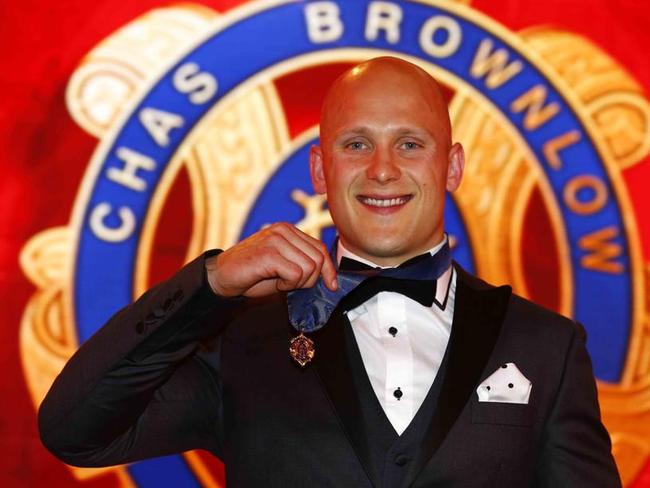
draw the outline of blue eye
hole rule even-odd
[[[409,150],[413,149],[417,149],[419,146],[420,145],[412,141],[407,141],[402,144],[402,147]]]
[[[363,142],[357,141],[355,141],[348,144],[348,148],[352,149],[353,150],[361,150],[365,148],[365,144]]]

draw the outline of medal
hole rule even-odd
[[[301,330],[299,335],[290,340],[289,351],[291,357],[302,367],[303,367],[312,360],[315,354],[314,342],[303,334]]]

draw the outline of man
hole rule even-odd
[[[493,288],[454,265],[440,265],[448,253],[443,218],[445,192],[458,189],[465,163],[462,146],[453,143],[445,101],[434,79],[408,62],[386,57],[364,62],[336,80],[323,103],[320,147],[311,148],[310,165],[314,190],[325,194],[339,235],[335,264],[323,244],[287,224],[275,224],[223,252],[208,252],[116,314],[68,363],[41,406],[39,421],[44,444],[65,462],[86,467],[114,464],[196,448],[206,449],[224,460],[228,486],[281,486],[620,487],[609,438],[600,420],[596,390],[582,327],[511,294],[509,287]],[[316,356],[302,368],[290,359],[286,341],[297,334],[289,324],[286,293],[295,290],[317,290],[320,278],[331,295],[363,265],[390,269],[359,272],[373,275],[342,300],[321,329],[310,335]],[[432,280],[415,282],[414,299],[393,289],[377,289],[355,303],[350,299],[373,283],[408,283],[398,275],[442,267]],[[382,281],[382,273],[394,273],[399,279]],[[419,300],[424,291],[431,296],[424,305]]]

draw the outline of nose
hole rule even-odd
[[[388,150],[377,148],[366,170],[366,174],[367,178],[382,184],[399,179],[401,176],[401,170]]]

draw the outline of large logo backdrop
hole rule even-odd
[[[278,219],[293,222],[306,232],[331,244],[334,232],[325,199],[311,190],[307,165],[308,148],[317,141],[318,108],[328,84],[351,64],[380,55],[399,56],[422,66],[445,85],[456,140],[465,146],[468,162],[461,190],[447,199],[446,221],[455,260],[491,283],[511,283],[515,291],[579,321],[587,328],[604,420],[612,436],[615,457],[626,485],[645,486],[650,440],[650,354],[647,256],[649,223],[642,218],[642,198],[635,194],[628,175],[650,164],[650,105],[642,87],[617,59],[587,37],[564,28],[533,24],[515,31],[465,2],[424,0],[415,2],[357,1],[254,1],[221,14],[204,6],[187,4],[150,9],[103,37],[69,73],[65,88],[65,108],[76,124],[98,141],[75,191],[69,224],[44,228],[25,240],[20,253],[21,270],[36,289],[24,303],[20,327],[20,362],[34,410],[65,361],[110,315],[205,249],[228,246]],[[105,483],[129,486],[223,486],[222,466],[202,452],[193,452],[102,470],[69,469],[73,480],[90,485]]]

